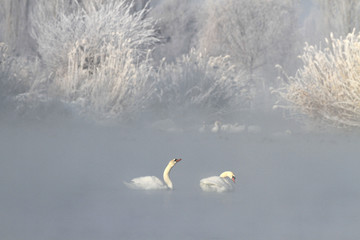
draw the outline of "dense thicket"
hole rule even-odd
[[[256,109],[268,110],[275,100],[270,94],[270,88],[274,89],[282,104],[278,104],[294,112],[337,126],[358,126],[357,105],[357,70],[358,42],[357,31],[351,32],[356,25],[359,6],[356,0],[336,1],[320,0],[314,1],[312,13],[306,18],[301,32],[300,2],[296,0],[274,0],[204,1],[188,0],[184,1],[138,0],[134,1],[96,0],[83,1],[77,0],[64,1],[24,0],[17,1],[1,0],[0,19],[0,39],[1,43],[0,80],[2,105],[19,112],[35,112],[40,105],[55,101],[75,113],[97,119],[130,120],[149,113],[160,118],[188,117],[196,113],[204,118],[222,118],[230,113],[248,111]],[[334,31],[324,48],[317,44],[307,44],[301,56],[302,63],[296,63],[296,55],[301,52],[298,47],[303,45],[303,39],[311,41],[329,34]],[[291,77],[283,77],[281,89],[276,78],[275,65],[281,65],[282,72]],[[322,29],[310,37],[305,34],[312,29]],[[316,13],[321,13],[322,18],[315,18]]]

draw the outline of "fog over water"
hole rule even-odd
[[[272,107],[279,103],[270,90],[280,86],[274,64],[280,64],[290,76],[298,68],[297,55],[301,53],[305,41],[312,43],[324,37],[326,22],[319,19],[313,0],[289,1],[242,0],[241,8],[235,0],[224,6],[220,1],[172,0],[134,1],[134,5],[128,5],[128,1],[86,1],[0,0],[0,46],[0,240],[190,240],[194,239],[293,240],[356,240],[360,238],[360,141],[359,132],[339,129],[334,130],[310,121],[306,116]],[[148,191],[130,189],[123,183],[140,176],[156,176],[161,179],[167,163],[174,158],[183,158],[170,172],[174,190],[156,190]],[[200,179],[217,175],[229,169],[236,175],[235,191],[218,193],[203,192],[199,185]],[[258,26],[267,26],[259,35]],[[242,49],[244,43],[250,48]],[[217,120],[221,126],[216,130]]]
[[[356,239],[360,234],[358,226],[360,221],[359,199],[360,195],[358,154],[359,137],[322,134],[295,134],[287,136],[271,136],[264,134],[242,134],[221,136],[211,133],[185,132],[181,133],[170,133],[141,128],[100,127],[87,124],[71,123],[61,125],[49,124],[1,126],[0,142],[2,157],[0,172],[1,180],[0,190],[1,202],[0,234],[2,239],[218,239]],[[123,182],[139,176],[154,175],[161,178],[163,169],[170,158],[183,158],[170,173],[175,189],[171,191],[146,191],[127,189]],[[204,177],[220,174],[223,170],[232,170],[237,178],[234,192],[218,194],[201,192],[198,181]]]

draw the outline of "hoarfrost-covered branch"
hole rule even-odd
[[[133,4],[126,1],[111,1],[101,4],[95,0],[87,2],[85,7],[75,0],[72,6],[66,5],[66,1],[58,1],[63,4],[54,11],[50,11],[55,7],[47,1],[38,4],[33,13],[33,22],[32,35],[38,44],[40,54],[49,71],[56,73],[51,81],[53,92],[51,93],[68,102],[80,105],[84,111],[93,113],[102,118],[111,118],[118,117],[127,118],[137,109],[141,109],[147,100],[147,96],[153,92],[150,76],[152,71],[151,58],[149,54],[158,40],[154,27],[154,21],[146,16],[148,9],[144,8],[138,11],[133,11]]]
[[[169,64],[164,63],[158,73],[158,87],[161,91],[158,97],[159,101],[156,105],[161,106],[171,115],[184,115],[189,112],[194,113],[212,115],[223,114],[235,109],[240,110],[249,108],[249,104],[252,97],[252,88],[244,72],[237,70],[235,66],[230,62],[229,56],[225,56],[211,57],[196,50],[192,49],[189,54],[184,55],[173,63]]]
[[[333,126],[340,127],[360,127],[360,35],[354,31],[345,38],[336,38],[332,35],[325,41],[327,46],[323,49],[316,46],[306,45],[304,49],[304,54],[300,57],[303,62],[303,67],[299,69],[295,76],[286,78],[288,83],[281,88],[274,91],[279,94],[281,99],[289,103],[288,108],[294,111],[300,112],[322,123]]]

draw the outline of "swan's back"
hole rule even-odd
[[[158,178],[154,176],[143,176],[145,177],[140,177],[132,179],[130,182],[124,182],[126,183],[124,184],[130,188],[135,189],[152,190],[163,189],[167,189],[168,187]]]
[[[230,179],[217,176],[214,176],[206,178],[200,180],[200,186],[203,191],[210,192],[223,192],[232,191],[235,189],[234,188]]]

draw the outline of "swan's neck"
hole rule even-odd
[[[169,176],[170,172],[174,165],[168,164],[164,171],[163,176],[164,181],[169,188],[172,189],[173,189],[173,185],[171,180]]]

